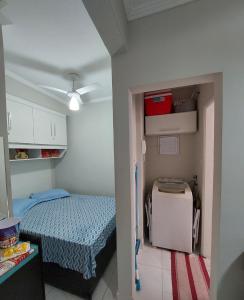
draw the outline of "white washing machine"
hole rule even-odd
[[[151,237],[153,246],[190,253],[192,253],[192,237],[193,215],[193,198],[191,190],[188,184],[185,182],[178,180],[160,179],[154,182],[152,193],[152,220]]]

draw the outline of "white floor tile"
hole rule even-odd
[[[115,300],[115,299],[110,289],[107,289],[105,294],[102,300]]]
[[[172,295],[172,282],[171,271],[169,270],[164,270],[163,268],[162,280],[163,278],[162,282],[163,286],[163,293],[167,293]]]
[[[49,294],[52,289],[52,286],[48,285],[49,284],[45,284],[45,291],[46,295]]]
[[[141,291],[136,293],[136,300],[162,300],[162,294],[163,296],[162,287],[162,270],[159,268],[151,266],[141,265],[140,264],[139,268],[141,283],[142,288]]]
[[[159,268],[162,268],[163,264],[162,259],[162,250],[157,248],[146,245],[140,251],[138,257],[138,263],[142,265],[151,266]]]
[[[50,290],[46,296],[46,300],[81,300],[83,299],[79,297],[66,292],[59,289],[55,288],[51,286],[50,285]]]
[[[66,299],[69,300],[85,300],[85,299],[78,297],[78,296],[66,293]]]
[[[171,268],[171,252],[167,250],[162,250],[162,268],[165,270],[169,270],[170,272]]]
[[[107,285],[104,279],[102,277],[98,284],[92,296],[92,300],[102,300],[108,287],[107,286]]]
[[[49,292],[46,298],[46,300],[67,300],[65,293],[63,291],[56,289],[54,289],[50,291],[50,294]]]
[[[103,280],[105,281],[106,285],[108,288],[112,293],[114,297],[116,296],[118,288],[117,277],[117,259],[116,255],[114,255],[109,264],[103,276]]]
[[[173,300],[173,298],[172,293],[164,293],[163,291],[163,295],[162,300]]]

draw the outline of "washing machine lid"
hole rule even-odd
[[[186,184],[185,183],[167,182],[161,183],[159,182],[157,186],[158,186],[158,190],[159,192],[170,193],[177,194],[181,194],[185,193],[186,188]]]

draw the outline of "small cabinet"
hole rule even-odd
[[[145,117],[145,127],[146,135],[159,135],[178,134],[193,133],[197,131],[197,112],[195,111],[190,111],[192,112],[188,112],[169,114],[165,115],[153,116],[149,116]]]
[[[8,100],[7,103],[7,121],[8,135],[8,139],[10,143],[17,143],[30,144],[34,143],[34,139],[33,116],[33,109],[32,107],[22,103],[19,103],[15,101]]]

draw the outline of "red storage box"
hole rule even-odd
[[[48,149],[42,149],[41,152],[41,157],[44,158],[48,158],[52,155],[50,155],[50,150]]]
[[[173,99],[172,92],[169,90],[165,90],[163,91],[157,91],[144,93],[144,99],[145,115],[148,116],[159,115],[168,114],[172,112],[173,103]]]

